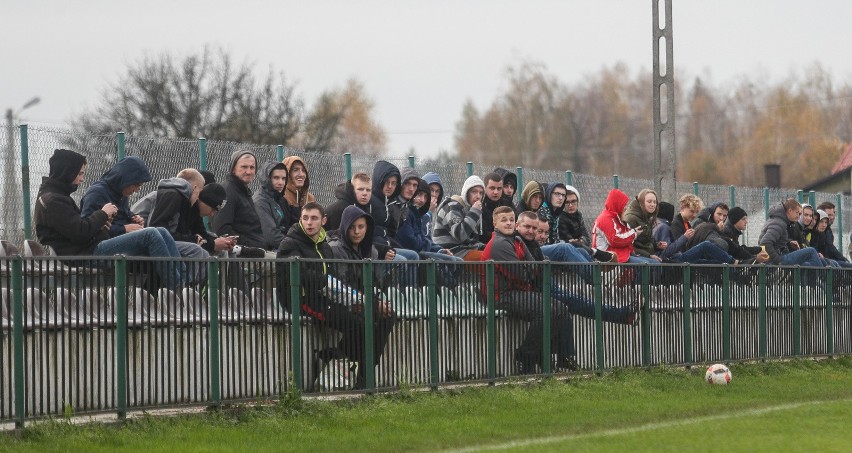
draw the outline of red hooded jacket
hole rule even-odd
[[[604,210],[600,213],[595,222],[592,233],[592,247],[598,249],[615,253],[619,263],[627,262],[634,249],[633,242],[637,236],[636,232],[621,220],[621,215],[629,201],[629,197],[623,192],[617,189],[612,189],[606,198]]]

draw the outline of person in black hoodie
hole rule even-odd
[[[564,209],[564,204],[568,194],[567,186],[562,183],[549,183],[544,188],[545,195],[544,201],[539,209],[538,213],[547,218],[550,226],[550,231],[547,244],[555,244],[560,241],[559,234],[559,219],[561,214]]]
[[[338,229],[340,225],[342,214],[346,207],[351,206],[356,206],[370,215],[371,209],[370,201],[372,197],[372,181],[369,175],[363,172],[360,172],[353,175],[350,181],[344,182],[337,186],[334,193],[336,201],[326,207],[327,221],[327,227],[329,231]]]
[[[286,235],[290,227],[294,222],[289,206],[283,195],[288,179],[286,166],[282,162],[268,161],[261,166],[259,176],[261,188],[252,197],[260,221],[264,243],[264,250],[276,250]]]
[[[278,258],[298,258],[323,261],[310,261],[298,262],[300,273],[299,290],[301,295],[300,306],[302,314],[315,319],[320,323],[341,333],[342,337],[335,348],[325,349],[317,353],[319,359],[326,362],[332,359],[347,357],[361,364],[357,370],[356,388],[364,388],[366,384],[366,371],[364,365],[364,319],[358,308],[358,299],[336,297],[334,288],[329,288],[329,274],[332,268],[324,260],[335,259],[333,250],[327,241],[327,236],[323,226],[325,219],[324,209],[317,202],[309,202],[302,207],[300,221],[292,225],[286,237],[281,243],[278,252]],[[282,263],[279,267],[278,278],[279,299],[284,304],[284,308],[289,311],[291,307],[289,286],[293,283],[287,279],[286,265]],[[380,311],[379,319],[392,320],[384,324],[393,325],[393,315],[388,310],[388,305],[375,304]],[[380,357],[385,345],[387,337],[382,338],[380,334],[374,344],[382,350],[377,352],[376,357]],[[347,220],[352,223],[363,216],[356,214]],[[350,243],[352,248],[357,248],[362,256],[362,248]]]
[[[509,170],[501,167],[496,167],[494,172],[501,176],[503,191],[503,196],[509,203],[508,207],[514,206],[514,196],[518,188],[518,182],[517,175]]]
[[[249,151],[236,151],[231,156],[231,163],[225,184],[227,202],[214,218],[211,227],[218,236],[238,236],[237,244],[241,247],[238,256],[249,257],[263,257],[264,238],[260,220],[255,208],[251,191],[248,186],[254,179],[256,174],[256,157]]]
[[[481,233],[479,237],[479,242],[485,244],[490,241],[494,230],[493,222],[490,221],[496,208],[503,206],[513,207],[510,197],[505,197],[503,189],[503,175],[496,172],[491,172],[482,177],[484,185],[484,194],[482,200],[482,214]],[[516,178],[515,180],[515,186],[517,185]]]

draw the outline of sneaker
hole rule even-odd
[[[261,248],[242,246],[237,256],[243,258],[265,258],[266,254],[265,250]]]

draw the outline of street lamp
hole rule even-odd
[[[15,176],[15,169],[20,167],[16,164],[15,142],[15,128],[14,121],[15,117],[26,109],[38,104],[41,99],[37,96],[32,98],[16,110],[11,109],[7,109],[5,117],[7,125],[7,150],[4,162],[5,166],[3,185],[4,193],[4,202],[3,225],[4,229],[3,234],[8,239],[13,239],[9,235],[9,228],[18,228],[16,214],[23,211],[22,200],[19,195],[22,193],[22,188],[17,187]]]

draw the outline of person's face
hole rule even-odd
[[[828,227],[830,222],[830,218],[826,217],[825,219],[820,219],[820,220],[817,225],[817,230],[820,232],[824,232],[826,231]]]
[[[392,196],[396,189],[399,183],[398,177],[392,176],[385,181],[383,185],[383,194],[387,197]]]
[[[198,201],[199,212],[202,217],[211,217],[211,218],[215,215],[216,211],[216,210],[202,201]]]
[[[570,214],[575,214],[578,210],[579,201],[577,195],[573,193],[568,193],[565,203],[565,211]]]
[[[287,171],[284,169],[279,169],[277,170],[273,170],[270,176],[271,184],[273,189],[278,192],[282,192],[286,186],[287,180]]]
[[[294,162],[291,166],[289,177],[293,180],[295,188],[299,189],[303,188],[307,179],[307,171],[302,163],[298,162]]]
[[[86,164],[84,164],[80,169],[75,179],[73,180],[72,184],[74,185],[78,185],[82,183],[84,179]]]
[[[141,188],[141,184],[132,184],[128,186],[126,186],[121,190],[122,194],[123,197],[127,197],[135,193]]]
[[[516,190],[514,186],[508,184],[504,184],[503,187],[503,195],[511,199],[514,195],[515,191]]]
[[[540,245],[544,245],[546,243],[549,236],[549,222],[538,220],[538,226],[536,232],[536,240]]]
[[[714,211],[713,217],[714,223],[719,224],[719,223],[723,223],[726,221],[728,214],[728,210],[726,210],[720,207],[717,207]]]
[[[441,192],[440,185],[432,183],[434,184],[430,184],[430,196],[431,194],[430,203],[430,210],[436,209],[437,205]]]
[[[810,226],[813,221],[814,217],[813,209],[811,208],[804,208],[802,212],[801,220],[803,225],[806,226]]]
[[[748,220],[747,216],[745,216],[735,224],[734,225],[735,228],[740,231],[745,231],[747,227],[748,221]]]
[[[551,196],[550,203],[552,207],[557,208],[562,207],[565,201],[567,194],[566,190],[561,187],[557,187],[551,192]]]
[[[256,162],[254,157],[250,155],[244,155],[239,158],[234,168],[234,175],[246,185],[250,184],[253,180],[256,174]]]
[[[494,219],[494,226],[496,230],[505,235],[513,235],[515,228],[515,217],[513,212],[498,214]]]
[[[365,217],[360,217],[351,224],[347,230],[347,234],[349,239],[353,246],[358,246],[364,239],[366,235],[367,231],[367,221]]]
[[[502,197],[503,191],[503,186],[502,181],[492,181],[488,180],[486,184],[485,189],[485,193],[489,200],[494,201],[498,201]]]
[[[688,207],[686,207],[681,209],[680,213],[683,219],[687,221],[688,222],[692,222],[696,217],[698,213],[698,211],[699,210]]]
[[[410,200],[414,195],[418,187],[418,183],[417,180],[412,178],[405,181],[402,186],[401,195],[404,200]]]
[[[836,214],[835,209],[831,208],[828,208],[824,210],[826,212],[828,220],[828,226],[833,225],[833,224],[835,220],[835,216]]]
[[[326,218],[322,216],[318,209],[303,210],[300,218],[300,222],[304,230],[308,236],[313,237],[320,233],[322,227],[325,223]]]
[[[537,193],[530,197],[528,209],[532,211],[536,211],[540,208],[543,201],[543,196],[541,193]]]
[[[656,212],[658,202],[655,194],[651,193],[647,193],[642,201],[642,206],[646,213],[649,214]]]
[[[425,192],[420,191],[414,196],[413,200],[413,204],[416,208],[420,208],[425,204],[426,200],[426,196]]]
[[[483,188],[480,186],[475,186],[468,191],[467,198],[468,203],[472,205],[478,201],[481,201],[483,194]]]
[[[372,188],[370,182],[356,180],[353,184],[353,189],[357,203],[363,206],[368,204],[370,200],[372,192]]]
[[[536,220],[530,219],[526,217],[521,217],[516,227],[517,231],[525,241],[531,241],[536,240],[537,236],[538,222],[536,218]]]
[[[786,210],[786,216],[788,220],[788,221],[793,222],[797,221],[801,215],[802,211],[802,207],[796,207]]]

